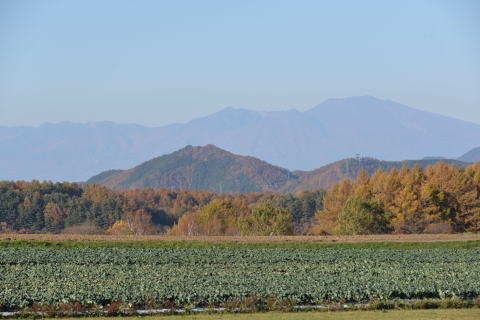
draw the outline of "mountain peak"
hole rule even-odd
[[[220,148],[213,144],[206,144],[208,145],[200,146],[196,146],[188,145],[185,147],[177,151],[179,153],[183,155],[187,155],[192,156],[192,158],[204,159],[206,157],[216,157],[230,155],[234,155],[229,152],[225,150]]]
[[[369,95],[365,95],[363,96],[355,96],[343,98],[338,98],[328,99],[316,106],[309,111],[311,111],[319,109],[335,107],[340,108],[344,107],[355,108],[366,108],[372,106],[383,106],[381,107],[387,106],[393,104],[400,105],[388,100],[383,100],[373,96]]]
[[[241,108],[237,108],[230,106],[228,106],[224,108],[213,114],[232,114],[249,113],[258,113],[257,111]]]
[[[341,98],[333,98],[325,100],[323,103],[336,103],[355,102],[355,103],[362,102],[372,102],[379,103],[377,102],[382,102],[386,101],[371,95],[362,95],[360,96],[353,96]]]
[[[89,179],[86,183],[99,183],[114,189],[136,189],[146,187],[176,189],[187,189],[192,190],[197,189],[221,192],[249,192],[272,191],[283,185],[293,176],[288,170],[275,166],[256,158],[236,155],[211,144],[203,146],[195,146],[189,145],[175,152],[152,159],[128,170],[103,172]]]

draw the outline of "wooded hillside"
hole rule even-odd
[[[422,168],[442,161],[463,168],[469,164],[457,160],[447,159],[429,159],[398,161],[386,161],[370,158],[346,159],[338,161],[311,171],[291,171],[275,166],[256,158],[237,155],[212,145],[198,147],[188,146],[175,152],[158,157],[127,170],[111,170],[100,173],[87,181],[88,184],[100,184],[115,190],[141,189],[148,187],[156,189],[163,188],[175,190],[206,190],[214,192],[264,192],[269,191],[277,193],[295,193],[308,190],[327,189],[345,179],[356,178],[359,173],[364,170],[370,175],[379,169],[390,170],[394,168],[400,169],[405,165],[411,168],[417,164]]]

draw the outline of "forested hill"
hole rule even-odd
[[[257,192],[268,191],[285,193],[319,189],[327,189],[339,181],[349,178],[355,178],[360,171],[364,170],[371,175],[379,169],[390,170],[394,168],[399,169],[405,165],[411,168],[417,164],[423,167],[442,161],[464,168],[467,164],[457,160],[441,159],[432,159],[397,161],[384,161],[370,158],[352,159],[344,159],[311,171],[296,171],[292,172],[255,158],[236,155],[212,145],[202,147],[196,147],[188,146],[173,153],[155,158],[129,170],[111,170],[103,172],[89,179],[88,184],[101,184],[115,190],[139,189],[147,187],[158,188],[197,190],[205,190],[217,192]]]
[[[139,189],[147,187],[151,187],[155,189],[164,188],[170,189],[205,190],[217,192],[252,192],[275,191],[285,185],[289,179],[297,179],[295,175],[289,171],[253,157],[240,156],[221,149],[213,145],[208,145],[203,147],[188,146],[178,151],[152,159],[128,170],[112,170],[100,173],[87,181],[88,184],[98,183],[115,190],[130,189]]]
[[[470,164],[458,160],[448,159],[426,159],[416,160],[394,161],[386,161],[370,158],[362,158],[358,159],[351,158],[338,161],[311,171],[295,171],[294,174],[299,179],[292,179],[284,186],[277,191],[284,193],[293,193],[307,190],[324,189],[328,189],[340,181],[347,179],[355,179],[363,169],[370,175],[381,169],[389,172],[392,168],[400,169],[404,166],[411,168],[418,164],[422,168],[441,162],[454,165],[460,168],[464,168]]]

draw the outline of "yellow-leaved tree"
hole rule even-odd
[[[129,235],[133,234],[129,226],[126,222],[122,220],[118,220],[109,228],[107,229],[107,233],[113,235]]]

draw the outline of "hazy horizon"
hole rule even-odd
[[[91,121],[60,120],[58,121],[47,121],[33,125],[0,125],[0,127],[39,127],[43,125],[67,123],[78,124],[87,124],[110,123],[121,125],[137,125],[150,128],[160,127],[179,124],[186,124],[192,121],[207,117],[229,109],[250,111],[260,113],[282,112],[295,111],[302,113],[306,112],[329,100],[340,100],[361,97],[371,97],[378,100],[385,101],[391,101],[396,103],[400,103],[398,101],[394,101],[390,99],[382,99],[369,95],[363,95],[361,96],[354,96],[338,98],[333,98],[327,99],[309,108],[302,110],[295,108],[285,109],[265,110],[246,108],[241,108],[233,106],[227,106],[219,109],[211,113],[205,114],[198,117],[192,118],[177,122],[167,123],[160,125],[148,125],[135,122],[131,122],[125,121],[126,122],[113,121],[108,119]],[[459,120],[478,125],[480,122],[476,122],[471,120],[466,120],[431,111],[428,111],[404,105],[407,107],[420,111],[438,115],[454,119]]]
[[[272,111],[294,109],[305,111],[327,99],[367,95],[391,100],[422,110],[480,124],[480,1],[410,1],[388,2],[375,0],[365,1],[250,1],[234,2],[212,1],[101,1],[51,1],[5,0],[0,4],[0,126],[35,126],[48,122],[90,122],[107,121],[155,126],[184,122],[211,114],[229,106],[243,109]]]

